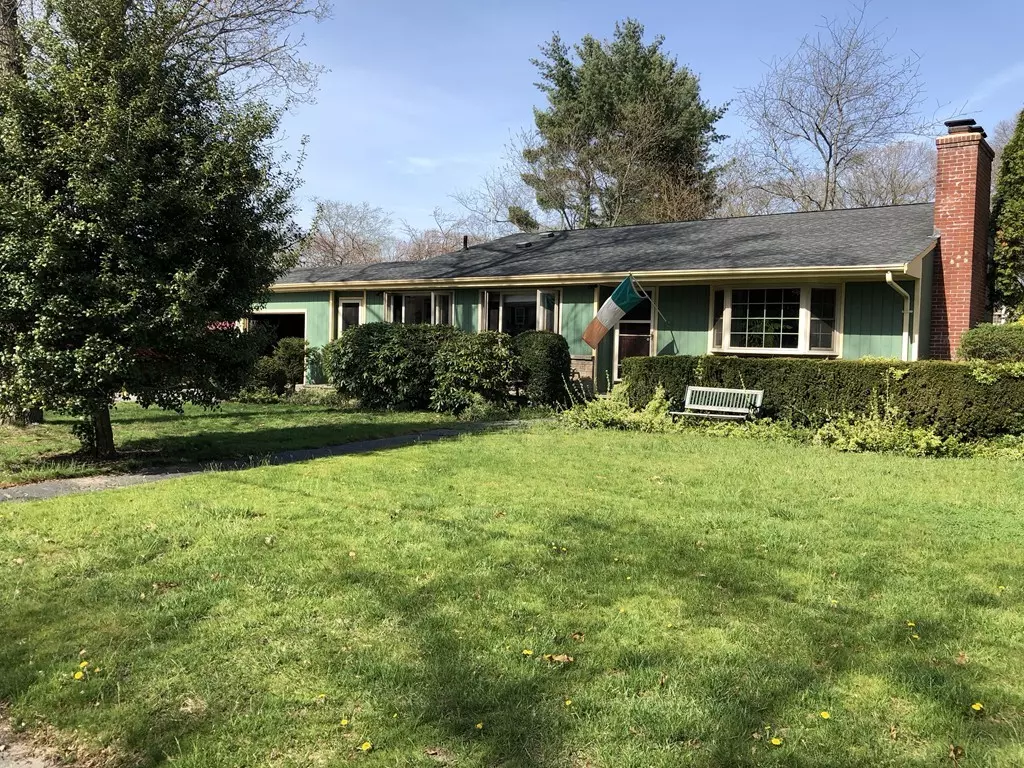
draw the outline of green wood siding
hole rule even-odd
[[[872,282],[852,282],[846,284],[843,335],[843,359],[855,359],[868,356],[899,359],[902,354],[903,298],[884,281]],[[898,281],[899,285],[913,295],[915,290],[914,281]],[[912,305],[910,323],[912,332],[914,319]]]
[[[480,299],[480,292],[475,289],[457,289],[454,293],[454,325],[463,331],[474,332],[478,331],[478,307]]]
[[[594,286],[566,286],[562,292],[561,321],[561,330],[568,343],[572,355],[590,355],[593,351],[582,339],[582,335],[587,326],[594,316]]]
[[[920,335],[918,341],[918,359],[930,358],[931,318],[935,252],[924,256],[922,268],[922,276],[920,282]]]
[[[380,322],[384,322],[384,299],[383,292],[368,291],[366,294],[365,319],[366,323]]]
[[[330,292],[326,291],[316,292],[290,293],[273,294],[267,303],[260,311],[266,313],[283,312],[301,310],[305,311],[305,332],[307,341],[314,347],[321,347],[329,342],[330,322]]]
[[[655,313],[655,321],[657,325],[657,355],[702,355],[708,352],[708,338],[710,286],[665,286],[658,290],[658,309],[661,314]]]

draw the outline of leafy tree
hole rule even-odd
[[[215,73],[168,45],[182,22],[172,9],[140,0],[52,0],[46,24],[25,25],[26,56],[20,66],[0,70],[0,282],[0,402],[15,405],[33,403],[84,417],[80,435],[99,457],[114,453],[108,408],[120,392],[136,395],[141,404],[177,409],[187,402],[209,405],[239,386],[258,349],[233,324],[263,298],[281,270],[278,254],[285,250],[294,178],[278,167],[269,144],[277,126],[277,113],[260,103],[241,105],[220,87]]]
[[[703,217],[716,203],[714,172],[711,168],[711,146],[720,139],[714,127],[725,111],[701,101],[698,77],[662,50],[662,36],[645,45],[643,25],[632,19],[616,24],[613,40],[603,42],[588,35],[570,51],[557,34],[541,50],[544,57],[532,61],[540,75],[539,89],[547,96],[547,108],[535,110],[536,138],[521,154],[528,167],[521,177],[535,191],[537,203],[543,210],[557,213],[567,229]]]
[[[1022,111],[1012,135],[1002,151],[996,186],[996,198],[994,208],[995,250],[995,301],[1007,307],[1014,315],[1024,314],[1024,111]]]

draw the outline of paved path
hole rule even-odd
[[[176,478],[212,471],[232,471],[252,468],[256,466],[289,464],[314,459],[370,452],[400,447],[422,442],[430,442],[474,431],[518,426],[519,422],[496,422],[481,424],[469,424],[371,440],[365,440],[318,448],[288,451],[250,459],[159,468],[128,474],[108,475],[54,480],[0,489],[0,503],[12,501],[42,500],[78,493],[126,487]],[[0,768],[5,767],[0,760]]]

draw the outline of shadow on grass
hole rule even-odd
[[[397,440],[394,445],[370,446],[369,451],[403,446],[424,433],[437,433],[442,437],[456,434],[473,427],[466,425],[433,424],[421,421],[382,421],[378,422],[352,422],[334,425],[301,425],[239,431],[206,432],[190,435],[175,435],[128,440],[119,445],[119,456],[113,460],[97,460],[81,453],[60,454],[9,465],[8,469],[13,475],[22,474],[32,478],[26,482],[36,482],[41,478],[64,478],[102,474],[132,473],[145,475],[162,474],[174,467],[185,473],[200,470],[199,464],[214,463],[216,469],[243,469],[264,464],[280,464],[348,453],[344,446],[363,441],[379,441],[411,435],[411,440]]]
[[[581,720],[561,703],[575,691],[599,690],[614,679],[617,698],[698,701],[698,706],[604,715],[601,702],[591,702],[589,716],[616,729],[611,741],[646,740],[683,762],[684,758],[711,766],[760,765],[765,752],[753,753],[753,733],[786,726],[784,718],[845,672],[883,678],[894,693],[904,691],[934,702],[954,720],[960,715],[975,672],[937,663],[911,640],[898,619],[878,612],[800,602],[792,596],[799,590],[754,549],[701,547],[683,536],[649,528],[639,519],[619,518],[617,524],[575,513],[551,520],[544,533],[564,532],[568,555],[554,556],[537,528],[514,559],[504,550],[489,551],[490,525],[470,522],[460,527],[465,549],[427,585],[388,562],[352,561],[337,553],[347,567],[287,573],[291,594],[357,595],[362,624],[394,623],[415,652],[366,668],[360,682],[380,695],[417,701],[417,720],[444,734],[442,745],[453,749],[472,744],[486,765],[523,766],[595,762],[615,765],[616,755],[587,755],[593,744],[579,737]],[[195,589],[129,628],[118,621],[119,605],[95,606],[96,584],[66,576],[55,581],[34,609],[19,602],[0,614],[0,637],[19,639],[0,646],[0,698],[16,701],[38,683],[31,662],[44,638],[74,659],[78,632],[87,628],[96,646],[145,647],[155,659],[211,629],[205,622],[215,605],[223,612],[235,595]],[[227,700],[205,712],[186,712],[178,702],[145,701],[146,681],[129,662],[117,669],[105,695],[126,696],[127,718],[106,725],[129,752],[156,766],[183,749],[202,751],[205,738],[231,741],[232,716],[240,708],[258,711],[271,696],[265,690],[231,691],[249,701]],[[632,647],[617,647],[616,600],[627,593],[606,588],[623,582],[623,567],[609,555],[620,552],[651,586],[635,586],[629,596],[657,601],[675,594],[690,595],[683,612],[696,620],[693,632],[741,621],[751,626],[750,640],[718,657],[695,652],[697,664],[681,656],[675,634],[631,636]],[[336,637],[326,634],[313,637],[301,669],[315,669],[325,687],[351,685],[340,669]],[[931,648],[960,637],[970,617],[960,614],[921,622]],[[95,578],[114,584],[139,581],[140,558],[129,548],[121,560],[95,572]],[[532,621],[548,632],[534,657],[526,658],[506,640]],[[538,596],[523,585],[542,574],[565,588]],[[863,586],[872,591],[889,588],[891,576],[877,567]],[[574,653],[577,661],[564,667],[542,659],[545,650]],[[784,765],[827,765],[815,754],[791,754]],[[264,596],[267,609],[288,610],[288,591]],[[181,541],[161,541],[156,554],[172,558]],[[55,700],[70,711],[89,705],[68,694]],[[992,744],[1013,741],[1006,729],[991,734]],[[574,646],[570,634],[585,629],[587,642]],[[430,521],[450,537],[448,520]],[[254,625],[248,641],[257,644],[262,630]],[[773,634],[786,640],[782,648],[768,641]],[[277,735],[284,744],[296,738],[286,731]]]

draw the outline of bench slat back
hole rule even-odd
[[[749,390],[706,387],[688,386],[686,392],[685,407],[687,411],[701,411],[744,414],[750,413],[761,406],[763,395],[763,390]]]

